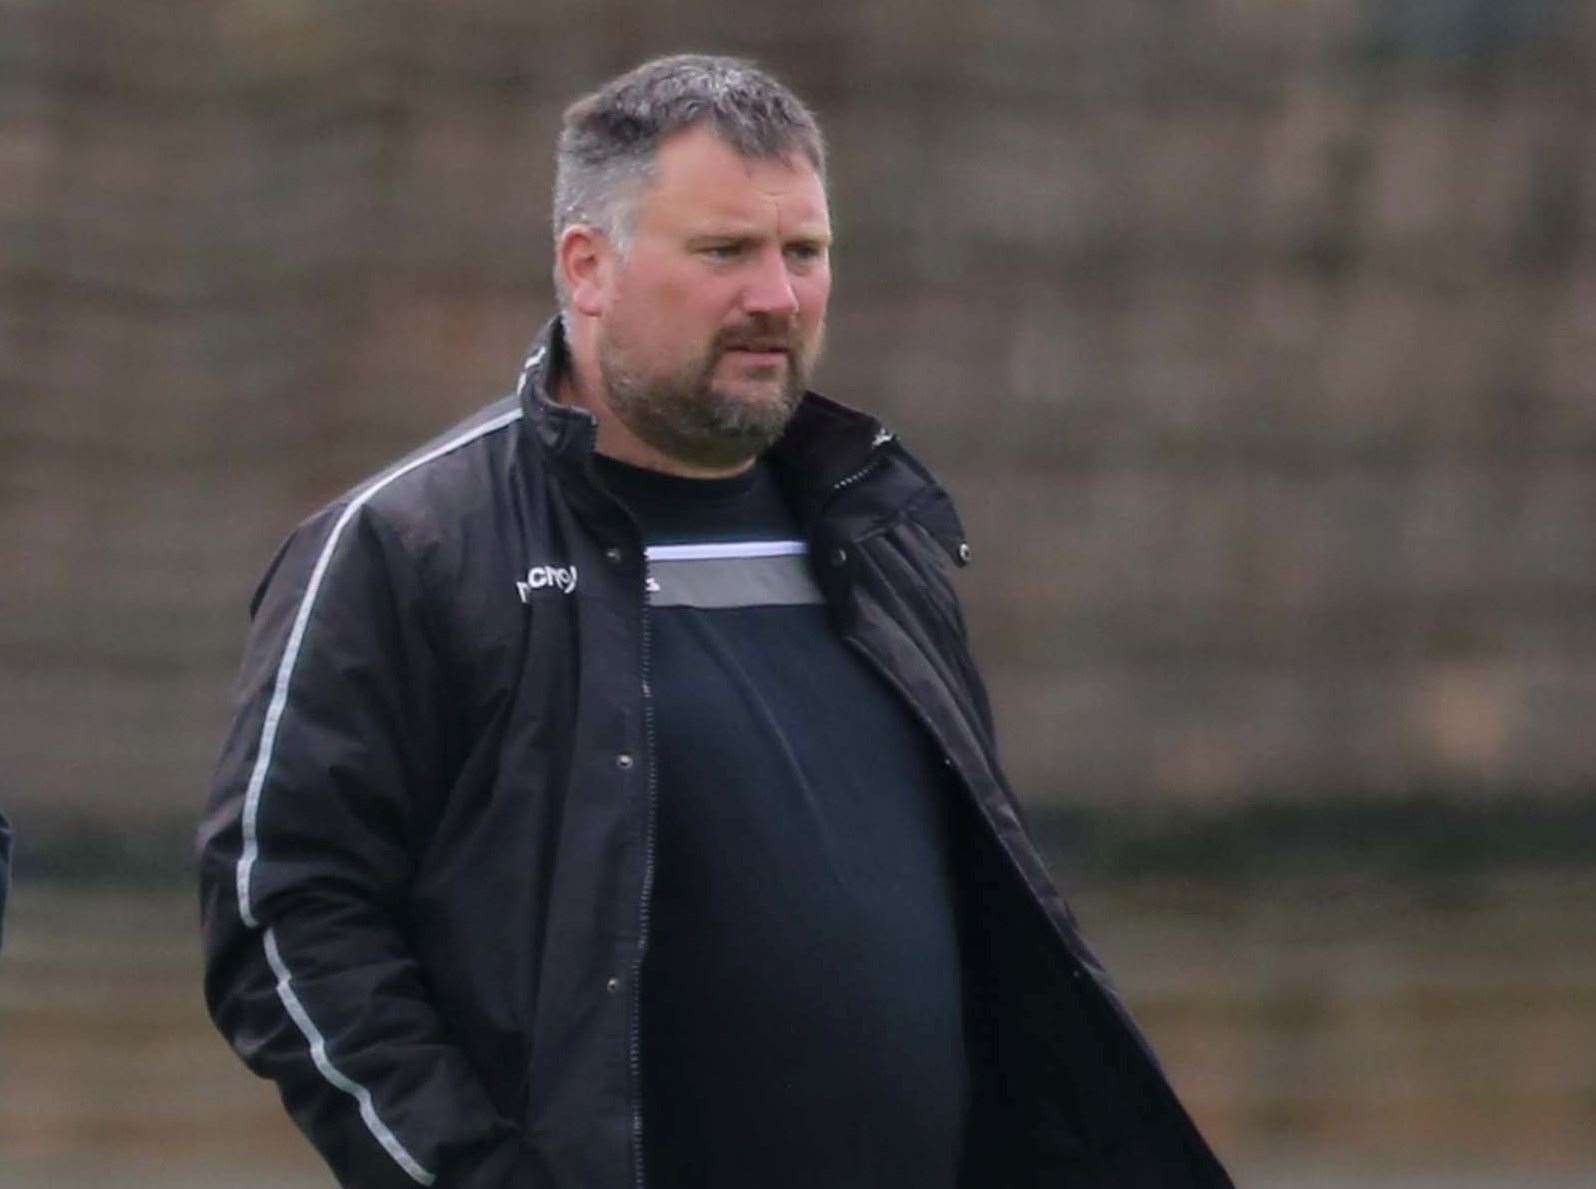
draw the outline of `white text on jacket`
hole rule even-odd
[[[552,589],[564,594],[572,594],[577,586],[577,570],[575,566],[563,567],[543,565],[531,567],[527,572],[525,578],[516,582],[516,588],[522,603],[529,603],[535,591]]]

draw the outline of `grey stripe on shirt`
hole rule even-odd
[[[651,607],[686,607],[714,609],[823,603],[823,596],[809,569],[807,557],[801,553],[787,553],[771,556],[730,556],[659,559],[650,549],[649,597]]]

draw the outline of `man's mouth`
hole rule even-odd
[[[722,349],[722,355],[756,366],[763,367],[775,366],[786,363],[790,356],[789,348],[781,344],[731,344]]]

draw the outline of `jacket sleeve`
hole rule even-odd
[[[536,1189],[543,1183],[515,1125],[500,1114],[436,1011],[405,935],[403,910],[415,857],[424,843],[419,798],[446,778],[439,771],[439,672],[427,640],[419,586],[400,541],[357,502],[335,506],[296,531],[273,563],[252,605],[252,625],[238,686],[237,706],[198,837],[207,1001],[215,1023],[250,1069],[275,1081],[287,1109],[345,1186],[409,1188],[435,1184],[453,1189]]]

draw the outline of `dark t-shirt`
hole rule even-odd
[[[968,1095],[946,777],[932,746],[902,703],[831,628],[791,516],[763,465],[729,480],[685,480],[600,460],[600,474],[637,516],[650,547],[650,684],[658,769],[655,879],[642,990],[644,1126],[650,1185],[662,1189],[953,1189]]]

